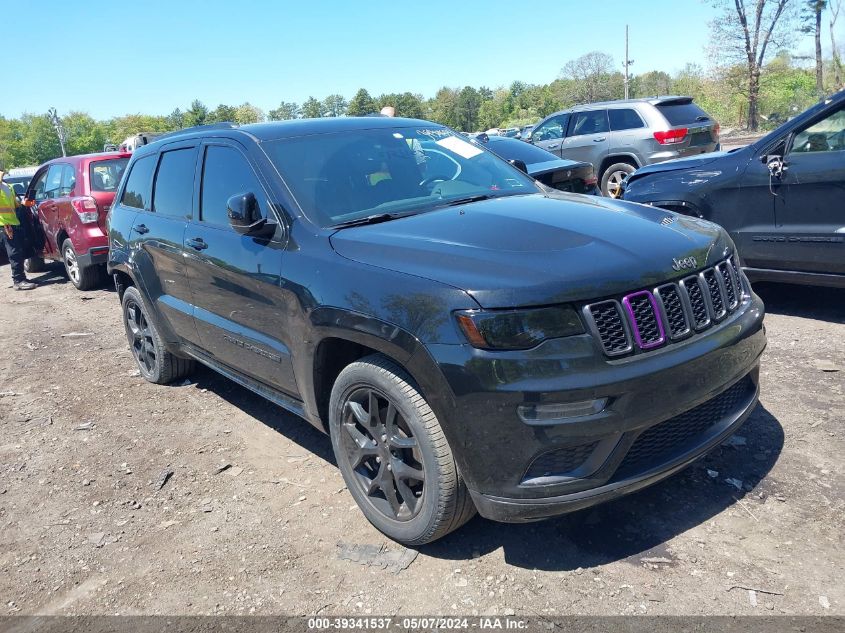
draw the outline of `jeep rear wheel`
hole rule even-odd
[[[331,394],[329,424],[334,454],[349,491],[369,521],[390,538],[409,546],[417,546],[436,540],[461,526],[475,514],[474,507],[437,418],[408,375],[396,364],[382,355],[372,355],[349,365],[338,376]]]
[[[617,198],[621,198],[623,192],[622,188],[622,184],[627,177],[636,170],[636,166],[624,162],[620,162],[609,166],[604,172],[601,178],[601,190],[603,195],[607,197]]]
[[[154,324],[150,321],[139,291],[134,287],[128,287],[124,293],[122,304],[125,328],[131,351],[142,376],[151,383],[166,384],[190,374],[194,367],[194,362],[189,359],[179,358],[167,350]]]

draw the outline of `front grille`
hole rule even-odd
[[[696,407],[647,429],[638,436],[618,468],[614,476],[615,480],[637,474],[671,459],[676,454],[694,443],[695,439],[728,416],[736,413],[747,404],[749,398],[754,392],[755,386],[750,377],[745,377],[727,390]]]
[[[691,329],[684,308],[682,299],[678,288],[673,283],[657,288],[657,295],[662,303],[671,338],[679,338],[689,333]]]
[[[726,261],[716,266],[716,270],[721,274],[724,284],[728,308],[732,309],[736,307],[738,294],[733,275],[730,266]]]
[[[599,302],[585,306],[584,313],[607,356],[620,356],[636,350],[647,351],[665,344],[667,336],[673,340],[682,338],[694,330],[703,331],[738,308],[744,296],[741,275],[734,260],[730,258],[712,267],[674,283],[664,284],[652,290],[643,290],[625,295],[620,302],[614,299]]]
[[[713,317],[718,320],[724,317],[726,313],[724,302],[718,279],[716,274],[715,269],[709,269],[703,272],[703,275],[709,291],[710,300],[713,307]]]
[[[659,319],[653,295],[648,290],[625,296],[622,301],[627,311],[637,344],[642,349],[650,349],[660,345],[665,339],[663,327]]]
[[[629,340],[618,303],[614,301],[607,301],[589,306],[589,311],[605,353],[611,356],[625,353],[631,350],[631,344]]]
[[[541,477],[566,475],[580,467],[587,459],[599,442],[597,441],[591,443],[554,450],[541,455],[532,462],[525,475],[523,481]]]

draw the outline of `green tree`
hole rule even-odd
[[[170,128],[174,130],[184,128],[184,114],[178,106],[167,118],[167,123]]]
[[[300,115],[300,107],[294,102],[286,102],[282,101],[278,108],[270,110],[268,113],[268,119],[272,121],[295,119]]]
[[[336,94],[331,94],[324,99],[323,104],[323,108],[324,116],[336,117],[345,116],[348,104],[342,95]]]
[[[379,110],[386,106],[391,106],[395,108],[395,116],[399,117],[414,118],[427,118],[427,111],[421,95],[408,92],[402,93],[392,93],[380,95],[375,101],[376,109]]]
[[[447,87],[442,87],[437,92],[435,96],[429,103],[432,119],[437,122],[452,127],[456,127],[460,124],[458,109],[458,91]]]
[[[349,116],[364,116],[373,113],[377,111],[376,103],[366,89],[360,88],[349,103],[346,114]]]
[[[633,77],[631,84],[631,93],[633,97],[641,97],[667,95],[671,93],[673,83],[672,79],[668,73],[661,71],[650,71]]]
[[[215,109],[208,113],[204,123],[235,122],[237,117],[237,108],[233,106],[229,106],[224,104],[219,104]]]
[[[78,112],[71,112],[62,118],[62,123],[65,129],[67,139],[66,146],[68,155],[84,154],[102,151],[107,139],[107,131],[105,125],[96,121],[86,113]]]
[[[473,131],[477,129],[479,117],[479,111],[482,101],[478,92],[474,87],[466,86],[458,94],[456,102],[457,129],[464,131]]]
[[[609,55],[599,51],[593,51],[566,63],[562,70],[562,76],[573,81],[568,86],[572,91],[567,97],[577,103],[587,103],[618,98],[624,95],[624,90],[622,74],[613,70],[614,66],[613,58]]]
[[[312,96],[310,96],[303,104],[301,109],[303,118],[319,118],[323,116],[323,104]]]
[[[208,109],[200,100],[194,100],[191,104],[190,108],[185,112],[183,120],[185,127],[191,127],[205,124],[209,114]]]
[[[241,125],[260,122],[264,121],[265,117],[263,110],[254,106],[247,101],[236,108],[234,118],[234,122]]]

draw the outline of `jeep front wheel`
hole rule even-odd
[[[349,491],[369,521],[387,536],[408,546],[417,546],[436,540],[463,525],[474,515],[475,509],[437,418],[408,375],[397,364],[382,355],[373,355],[350,364],[338,376],[331,393],[329,426],[335,457]]]

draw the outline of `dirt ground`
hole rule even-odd
[[[333,461],[329,439],[303,422],[204,368],[183,385],[161,387],[140,379],[127,349],[115,291],[77,292],[55,269],[39,277],[44,284],[32,293],[13,292],[5,265],[0,277],[0,614],[434,614],[551,616],[565,614],[845,614],[843,523],[845,504],[842,467],[845,450],[845,291],[770,285],[756,288],[766,302],[769,345],[762,364],[762,401],[735,441],[657,486],[611,504],[536,524],[503,525],[476,518],[461,530],[418,552],[405,551],[372,528],[355,506]]]

